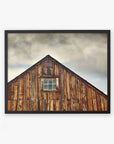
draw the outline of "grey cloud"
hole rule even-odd
[[[75,67],[81,71],[89,72],[93,73],[97,73],[97,74],[106,76],[107,58],[107,38],[106,34],[91,34],[93,33],[86,34],[82,33],[72,34],[59,34],[49,33],[47,34],[9,34],[8,39],[8,59],[9,65],[12,64],[16,64],[31,65],[33,64],[46,55],[49,54],[64,64],[67,63],[71,65],[71,67]]]

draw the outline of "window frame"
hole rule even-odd
[[[49,92],[54,91],[59,91],[60,89],[59,85],[60,87],[60,77],[56,76],[58,77],[43,77],[41,78],[42,84],[42,91],[47,92],[45,91]],[[56,89],[44,89],[44,80],[47,79],[55,79],[56,81],[55,80]]]
[[[57,90],[56,85],[56,78],[43,78],[43,89],[45,91],[50,91]],[[45,87],[47,86],[47,88],[44,88]],[[45,81],[45,82],[44,83],[44,81]]]

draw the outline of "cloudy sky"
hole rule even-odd
[[[11,33],[9,34],[8,35],[8,81],[12,80],[14,78],[37,62],[48,54],[63,64],[82,77],[106,94],[107,94],[107,35],[105,34],[97,33],[91,34],[93,33],[66,33],[68,34],[61,33],[57,34],[51,33],[42,33],[38,34],[34,33],[30,34],[15,33],[15,34]]]

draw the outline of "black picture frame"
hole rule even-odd
[[[111,34],[110,30],[6,30],[4,31],[5,37],[5,113],[8,114],[53,114],[51,113],[58,114],[83,114],[81,113],[86,114],[98,114],[96,113],[103,114],[109,114],[110,112],[110,104],[111,98],[110,93],[111,95],[110,82],[111,75],[110,73],[111,69],[110,65],[111,67],[111,63],[110,61],[111,57],[110,52],[110,32]],[[106,111],[8,111],[8,90],[7,86],[8,80],[8,34],[10,34],[11,33],[106,33],[107,35],[107,87],[108,103],[108,110]]]

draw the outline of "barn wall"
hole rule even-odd
[[[71,72],[66,69],[64,69],[61,65],[55,64],[53,61],[50,68],[46,67],[45,67],[44,63],[37,65],[32,69],[27,71],[27,72],[8,84],[8,111],[107,111],[107,98],[99,91],[87,83],[83,81],[78,77]],[[59,83],[58,90],[56,91],[43,91],[42,84],[42,79],[47,76],[50,77],[55,77],[59,79]]]

